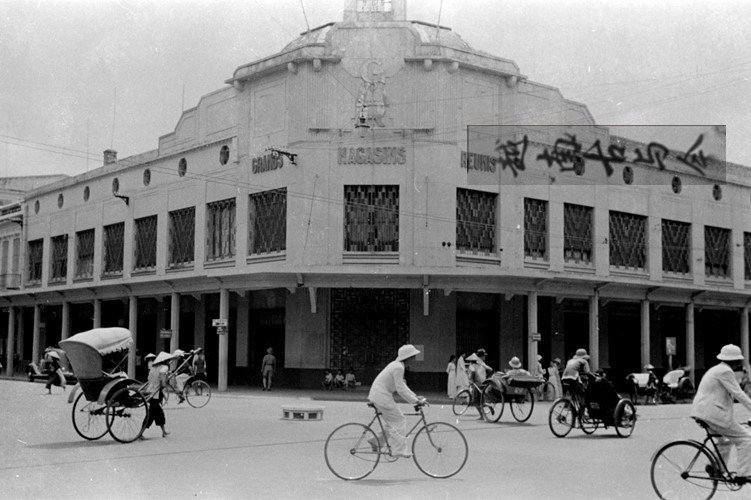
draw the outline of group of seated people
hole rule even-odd
[[[357,380],[353,369],[350,367],[344,375],[341,370],[331,369],[327,369],[321,386],[326,390],[337,389],[347,389],[354,388],[360,384]]]

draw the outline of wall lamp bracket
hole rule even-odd
[[[284,156],[289,160],[291,164],[297,166],[296,160],[297,154],[282,150],[274,148],[268,148],[267,150],[271,152],[271,153],[274,158],[278,158],[280,156]]]
[[[113,194],[114,197],[118,198],[123,200],[128,207],[129,205],[129,200],[130,198],[128,196],[116,194]]]

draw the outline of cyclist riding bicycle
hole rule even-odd
[[[751,430],[739,424],[734,417],[733,405],[735,399],[751,411],[751,400],[740,387],[739,381],[742,377],[744,357],[740,348],[732,344],[723,346],[716,358],[721,361],[705,373],[698,387],[691,411],[692,417],[706,422],[714,433],[721,435],[717,440],[717,448],[726,464],[731,450],[734,445],[737,451],[738,469],[737,476],[745,478],[746,482],[751,482]]]
[[[416,396],[409,388],[404,379],[405,366],[409,366],[414,360],[416,355],[420,353],[413,345],[407,344],[399,348],[396,360],[391,362],[380,372],[372,383],[368,398],[382,415],[386,429],[389,434],[389,442],[393,450],[392,454],[397,457],[409,458],[413,455],[407,450],[406,425],[406,419],[394,400],[394,392],[398,393],[404,400],[411,404],[421,404],[427,402],[424,398]],[[379,450],[379,443],[386,443],[385,437],[380,435],[378,441],[368,440],[374,452]]]
[[[580,348],[572,358],[567,363],[562,375],[561,380],[564,392],[567,392],[578,397],[580,402],[584,400],[584,387],[581,378],[581,374],[592,375],[588,360],[590,357],[585,349]]]

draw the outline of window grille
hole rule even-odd
[[[95,234],[94,228],[89,230],[81,231],[76,233],[76,278],[89,278],[93,277],[94,248]]]
[[[593,207],[565,203],[564,206],[564,258],[566,262],[592,264],[593,244]]]
[[[751,280],[751,233],[744,232],[744,274],[745,280]]]
[[[124,242],[124,223],[117,223],[104,227],[104,264],[103,275],[121,275],[123,270]]]
[[[63,282],[67,279],[68,249],[68,235],[66,234],[51,238],[51,249],[52,253],[50,282]]]
[[[169,212],[169,268],[175,268],[193,264],[194,259],[195,220],[195,206],[183,209]]]
[[[207,246],[206,257],[207,261],[223,260],[233,258],[235,254],[235,219],[236,203],[234,198],[232,198],[207,204],[207,227],[206,242]]]
[[[629,269],[645,269],[647,254],[647,217],[627,213],[610,211],[609,235],[610,261],[611,266]]]
[[[456,229],[456,247],[460,250],[487,255],[495,255],[496,198],[497,194],[465,189],[457,188]]]
[[[731,230],[723,228],[709,226],[705,226],[705,272],[707,277],[726,278],[730,278],[730,250]]]
[[[356,185],[354,186],[344,186],[344,250],[350,252],[399,252],[399,187],[386,185]]]
[[[249,243],[248,247],[250,255],[274,252],[280,252],[286,250],[287,188],[282,188],[253,194],[249,196]]]
[[[134,220],[135,238],[135,254],[134,271],[153,271],[156,266],[157,221],[157,215]]]
[[[5,239],[2,243],[2,259],[0,262],[0,272],[4,277],[8,272],[8,261],[10,244],[10,240]]]
[[[41,281],[42,275],[43,247],[43,238],[28,242],[28,270],[27,279],[28,283],[37,283]]]
[[[663,271],[682,274],[689,274],[691,270],[690,264],[691,248],[691,224],[687,223],[663,219],[662,222],[662,261]]]
[[[526,198],[524,200],[524,246],[525,256],[540,259],[547,260],[548,256],[548,236],[547,232],[548,224],[548,201]]]

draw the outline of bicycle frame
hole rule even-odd
[[[382,435],[383,435],[386,447],[388,451],[387,453],[383,452],[380,450],[376,453],[391,455],[391,447],[388,441],[388,436],[381,418],[381,413],[374,405],[375,414],[367,426],[371,431],[373,423],[377,421]],[[412,428],[407,432],[406,432],[404,437],[406,438],[422,424],[423,426],[427,425],[424,413],[422,410],[422,406],[415,405],[415,413],[406,413],[405,416],[418,416],[420,417]],[[429,431],[427,436],[430,436]],[[431,445],[432,443],[432,437],[431,439]]]

